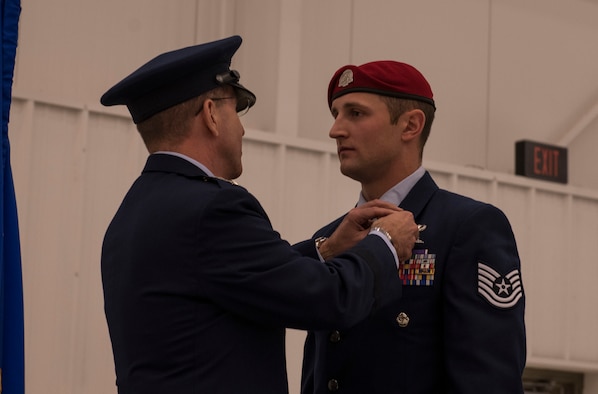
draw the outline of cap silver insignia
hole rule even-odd
[[[340,75],[338,86],[341,87],[345,87],[347,86],[354,81],[353,75],[353,71],[351,69],[347,69]]]

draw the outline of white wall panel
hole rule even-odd
[[[23,0],[15,82],[15,87],[24,93],[39,98],[77,102],[97,103],[101,94],[111,85],[147,60],[164,51],[194,44],[197,25],[196,20],[197,0],[179,0],[172,2],[157,0],[104,0],[100,1],[82,0],[61,0],[53,1]]]
[[[67,390],[70,368],[56,368],[65,355],[70,358],[73,354],[74,320],[78,289],[77,278],[79,257],[81,252],[81,205],[80,150],[77,137],[78,113],[68,108],[40,104],[35,106],[35,114],[32,124],[30,146],[24,147],[30,161],[30,172],[25,175],[28,183],[28,206],[19,205],[25,300],[25,325],[31,329],[26,330],[25,342],[28,356],[27,378],[39,383],[53,381],[57,390]],[[13,145],[13,156],[21,155],[17,146]],[[17,202],[20,202],[20,191],[17,187]],[[15,167],[15,177],[22,176]]]
[[[595,289],[598,276],[598,264],[592,263],[593,257],[593,248],[596,244],[598,232],[598,205],[596,201],[583,198],[573,198],[570,216],[570,225],[566,227],[569,233],[562,246],[566,253],[560,262],[561,266],[557,274],[569,283],[570,293],[565,296],[568,301],[569,320],[568,320],[569,358],[585,362],[595,363],[598,353],[598,341],[593,339],[596,334],[598,326],[598,317],[596,299],[591,289]]]
[[[589,188],[598,189],[598,171],[596,171],[596,155],[598,144],[598,116],[593,118],[592,108],[582,110],[580,117],[587,117],[592,119],[587,127],[582,127],[577,130],[579,132],[568,146],[569,180],[570,184],[577,185],[582,185]],[[598,114],[598,87],[594,98],[590,100],[597,109],[593,112]],[[575,128],[573,122],[571,128],[564,128],[568,131]]]
[[[509,219],[518,244],[523,246],[528,244],[532,237],[531,231],[532,223],[528,215],[529,210],[528,203],[530,192],[529,188],[520,185],[516,185],[503,182],[498,182],[496,195],[494,203],[504,212]],[[520,249],[520,256],[522,261],[526,261],[527,256],[523,256]],[[525,264],[523,269],[525,272]],[[529,250],[529,248],[524,249]]]
[[[285,182],[282,191],[285,203],[283,218],[285,225],[285,235],[292,242],[297,242],[308,238],[313,233],[305,231],[312,228],[315,230],[314,225],[325,212],[321,203],[323,198],[327,198],[325,176],[326,172],[322,171],[325,157],[322,153],[290,148],[287,152],[287,161]]]
[[[328,84],[334,72],[342,66],[352,61],[354,33],[352,29],[354,22],[354,1],[338,0],[303,0],[302,4],[301,23],[302,28],[300,40],[301,55],[299,67],[300,85],[298,136],[323,141],[329,141],[328,132],[332,124],[332,120],[327,102],[327,92]]]
[[[299,20],[295,14],[291,17],[296,19],[289,22],[281,18],[286,7],[284,3],[290,3],[277,0],[254,0],[248,1],[236,0],[234,10],[235,23],[228,32],[220,37],[239,33],[243,38],[243,43],[233,60],[233,66],[241,73],[241,82],[257,95],[257,104],[243,119],[246,127],[272,133],[280,126],[278,132],[282,134],[295,135],[297,127],[294,121],[286,123],[284,117],[289,117],[295,121],[297,110],[293,104],[299,99],[293,85],[288,86],[289,82],[294,81],[295,70],[287,70],[282,63],[285,55],[293,58],[299,37],[288,32],[287,26]]]
[[[564,359],[566,354],[566,337],[568,306],[566,295],[569,289],[569,285],[563,272],[563,260],[566,256],[567,251],[562,247],[556,248],[554,243],[567,238],[567,213],[565,209],[554,210],[559,207],[566,206],[566,197],[555,193],[540,191],[536,191],[533,203],[534,218],[533,238],[531,244],[532,252],[528,272],[528,277],[540,279],[535,281],[532,288],[527,297],[527,313],[531,322],[528,326],[529,335],[532,339],[529,348],[531,353],[538,356],[559,359]]]
[[[272,222],[276,223],[275,227],[279,226],[281,219],[281,203],[278,190],[280,182],[283,181],[284,167],[284,163],[281,159],[284,148],[277,144],[266,143],[261,141],[256,141],[245,139],[243,145],[243,172],[241,177],[236,181],[241,185],[247,188],[260,202],[267,212]]]
[[[87,135],[85,170],[86,182],[84,200],[82,254],[80,260],[79,289],[79,300],[76,312],[76,346],[73,361],[72,393],[82,392],[89,393],[114,393],[115,379],[112,353],[103,308],[100,268],[101,245],[106,228],[129,187],[139,174],[145,161],[147,153],[135,128],[129,119],[92,113],[88,117],[88,126],[83,132]]]

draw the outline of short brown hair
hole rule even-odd
[[[149,152],[152,153],[159,150],[165,150],[176,146],[184,140],[189,134],[190,123],[193,117],[197,115],[205,100],[218,94],[227,92],[231,89],[227,87],[220,87],[210,91],[164,110],[137,124],[137,128]]]
[[[423,153],[423,148],[428,139],[435,114],[435,108],[430,104],[416,100],[403,99],[387,96],[380,96],[382,100],[386,103],[390,116],[390,124],[396,124],[403,113],[415,109],[420,109],[425,114],[425,123],[420,138],[420,148]]]
[[[191,99],[164,110],[137,124],[137,128],[148,150],[152,153],[158,150],[168,149],[166,147],[176,145],[188,136],[189,128],[189,123],[197,110],[199,103],[203,101],[200,97],[195,97]]]

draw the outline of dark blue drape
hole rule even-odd
[[[0,231],[0,350],[1,388],[2,394],[24,394],[24,342],[23,297],[20,246],[15,194],[10,161],[10,146],[8,136],[8,128],[17,42],[19,17],[21,9],[20,0],[1,0],[0,30],[1,40],[0,66],[2,79],[2,89],[0,97],[2,137],[2,148],[0,152]]]

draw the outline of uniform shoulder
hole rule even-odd
[[[504,212],[499,208],[493,204],[470,197],[443,189],[439,189],[435,196],[436,201],[450,210],[458,214],[463,214],[467,213],[472,214],[482,214],[504,216]]]
[[[214,176],[210,176],[204,175],[206,176],[201,176],[201,180],[219,187],[223,189],[229,189],[247,191],[247,189],[240,185],[236,181]]]

